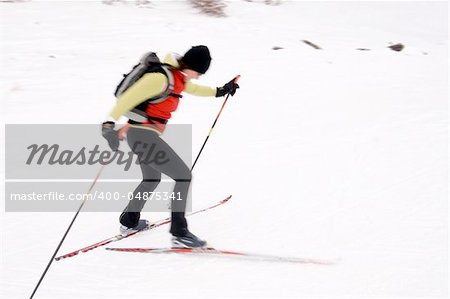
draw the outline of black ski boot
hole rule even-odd
[[[124,225],[121,225],[120,228],[120,233],[122,236],[126,236],[134,232],[139,231],[145,230],[149,228],[149,221],[144,219],[140,219],[137,225],[133,227],[128,227]]]
[[[140,213],[136,212],[123,212],[120,217],[120,221],[121,225],[120,228],[120,232],[122,236],[126,236],[134,232],[148,229],[150,224],[148,220],[143,219],[139,219],[140,217]]]
[[[190,232],[188,231],[187,231],[181,235],[173,235],[172,240],[172,248],[205,248],[207,244],[206,240],[202,240]]]

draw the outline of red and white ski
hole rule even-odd
[[[54,259],[57,261],[78,255],[80,253],[84,253],[90,251],[94,249],[108,244],[114,242],[130,237],[139,233],[143,231],[150,230],[169,223],[171,222],[171,218],[167,217],[151,224],[148,228],[138,231],[132,233],[125,236],[119,234],[104,240],[95,243],[77,250],[71,252],[57,257]],[[187,214],[187,216],[191,216],[214,208],[224,204],[230,200],[232,196],[231,195],[216,204],[200,210]]]
[[[254,260],[274,262],[301,263],[302,264],[331,265],[336,264],[336,260],[327,260],[311,258],[288,257],[253,253],[233,251],[227,250],[221,250],[213,248],[106,248],[106,250],[121,252],[147,253],[162,254],[166,254],[173,253],[177,254],[208,255],[215,255],[229,257],[240,258],[250,260]]]

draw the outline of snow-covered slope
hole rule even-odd
[[[288,1],[278,7],[243,1],[228,1],[227,18],[213,18],[201,15],[183,1],[154,1],[151,8],[139,9],[132,5],[107,6],[96,2],[33,2],[0,4],[2,123],[99,123],[106,117],[114,102],[112,92],[120,76],[147,50],[183,52],[192,45],[205,44],[210,47],[213,58],[211,69],[198,83],[208,85],[221,85],[241,73],[241,89],[228,103],[194,172],[193,208],[202,208],[232,193],[233,200],[223,207],[189,219],[191,229],[215,247],[298,257],[341,258],[335,266],[284,264],[216,258],[113,253],[101,249],[53,264],[35,298],[245,298],[312,298],[320,296],[327,298],[447,297],[448,261],[447,149],[448,49],[447,38],[448,11],[447,2],[310,2]],[[0,292],[1,298],[26,298],[31,292],[72,217],[72,213],[2,213],[2,285]],[[117,213],[81,213],[61,250],[61,254],[117,233]],[[202,99],[186,96],[171,122],[193,124],[193,153],[197,152],[223,101],[216,99]],[[124,247],[148,247],[167,246],[170,240],[166,227],[115,243]],[[400,42],[406,46],[402,52],[393,52],[386,46]],[[316,50],[301,41],[307,40],[320,46],[323,50]],[[164,218],[165,214],[146,214],[152,220]]]

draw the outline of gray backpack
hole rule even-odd
[[[124,77],[117,87],[114,95],[118,97],[123,94],[126,90],[139,80],[143,76],[148,73],[162,73],[167,77],[168,83],[167,87],[160,95],[147,99],[127,113],[125,116],[136,122],[145,122],[148,118],[145,112],[147,108],[148,104],[154,104],[162,102],[170,95],[180,97],[182,96],[172,94],[174,86],[174,78],[172,73],[170,70],[170,65],[161,62],[155,52],[147,52],[140,60],[138,64],[134,66],[132,70],[127,74],[123,74]]]

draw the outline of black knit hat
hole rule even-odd
[[[201,45],[199,46],[195,46],[193,47],[185,53],[181,60],[186,67],[195,71],[202,74],[206,73],[210,65],[211,59],[209,49],[205,46]]]

